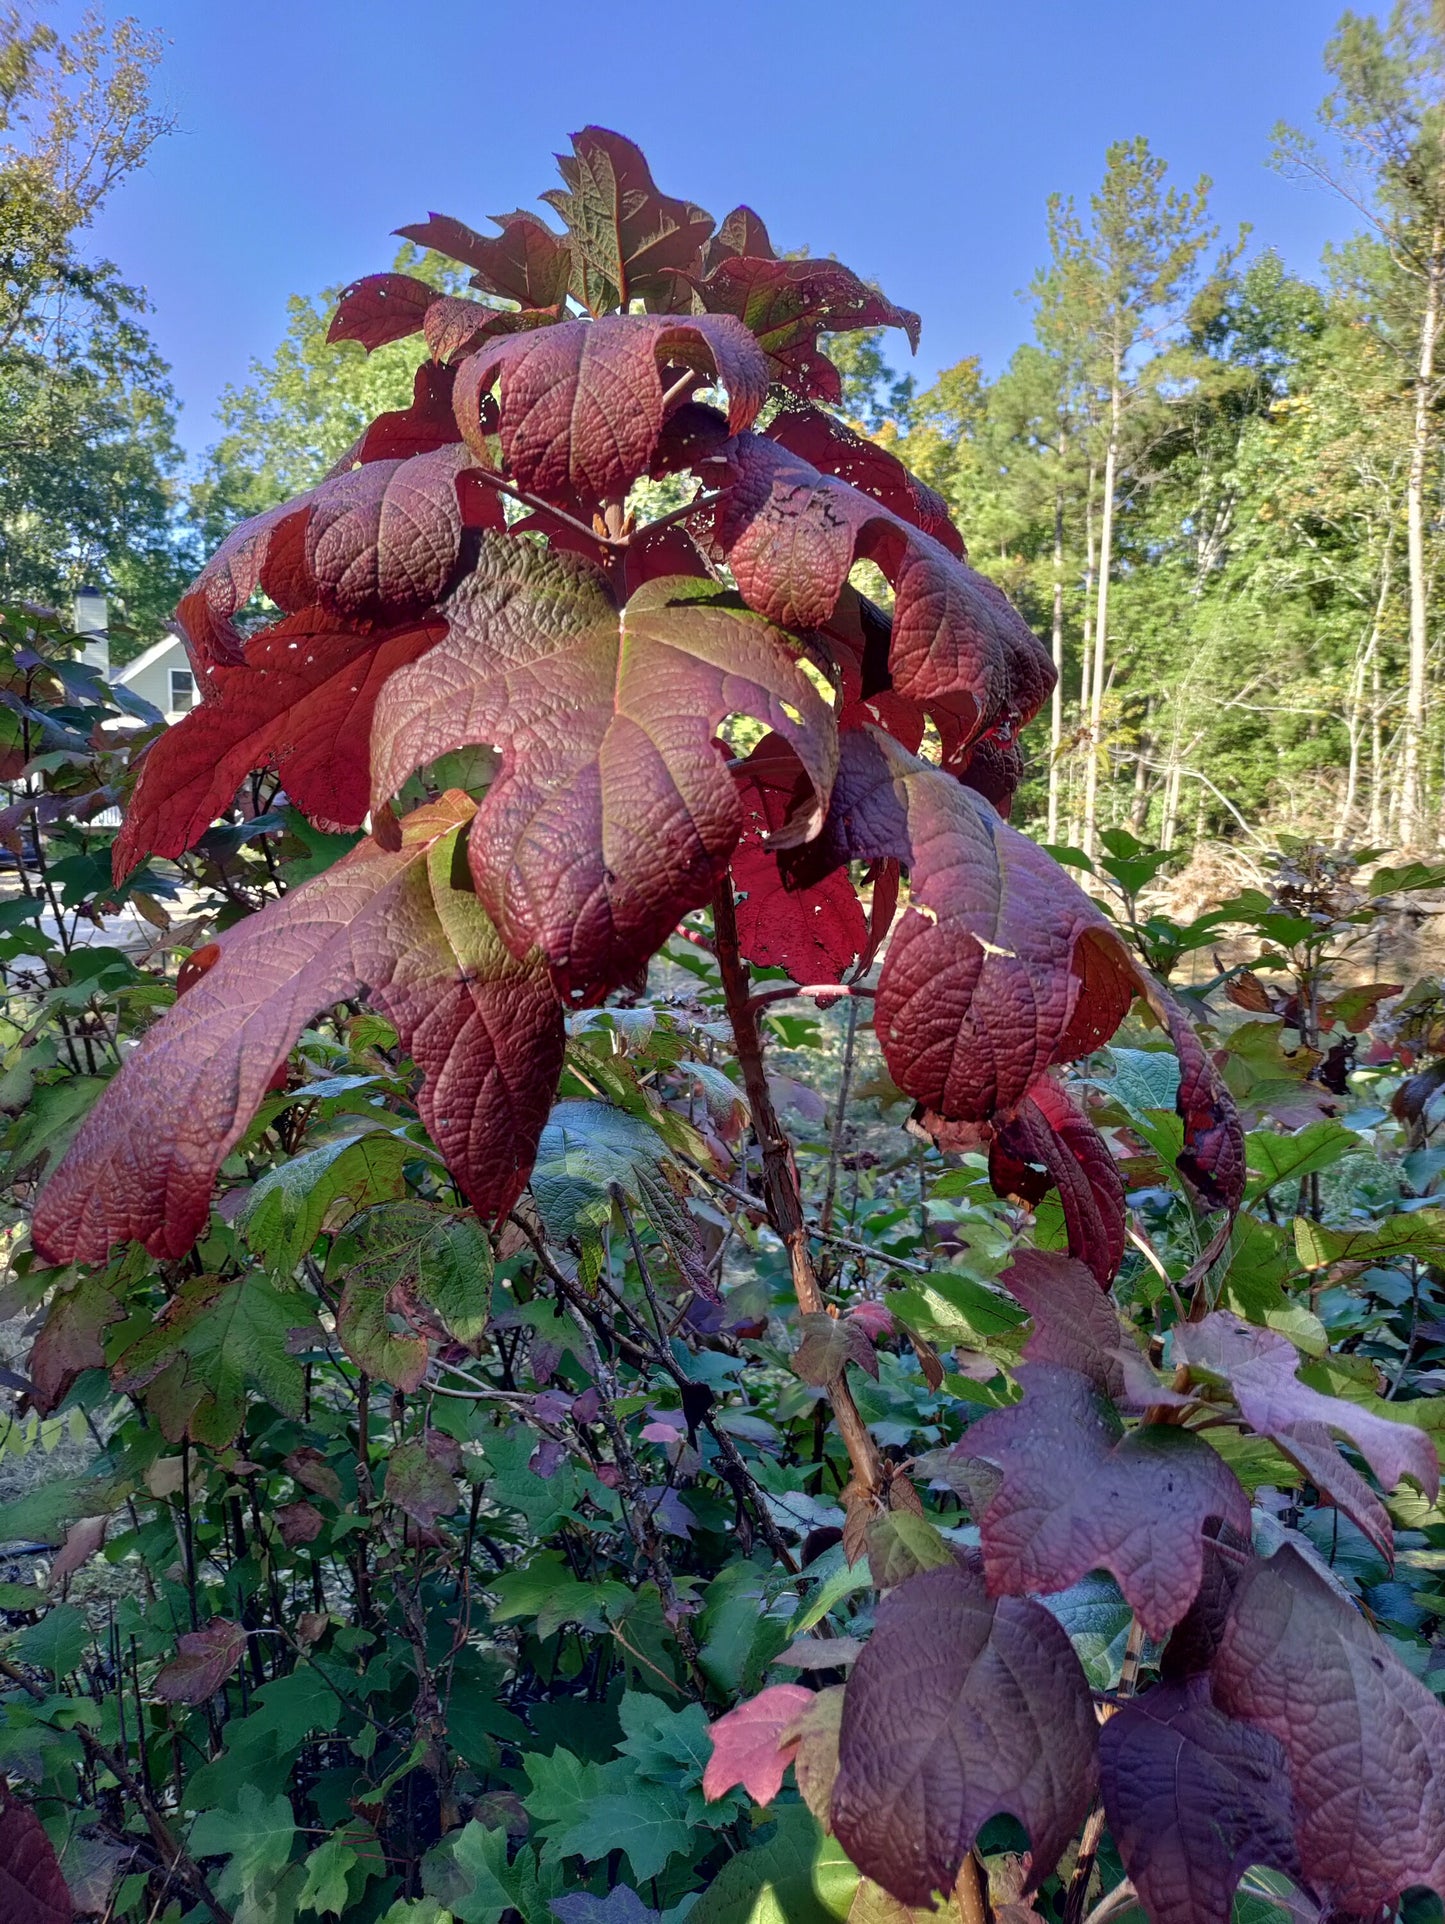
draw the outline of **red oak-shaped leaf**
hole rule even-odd
[[[1387,1490],[1409,1476],[1433,1502],[1439,1491],[1439,1461],[1428,1434],[1312,1388],[1298,1379],[1299,1354],[1283,1334],[1247,1324],[1226,1311],[1215,1311],[1198,1324],[1178,1324],[1173,1334],[1173,1361],[1187,1365],[1194,1375],[1226,1384],[1247,1424],[1258,1434],[1271,1440],[1298,1465],[1325,1499],[1343,1509],[1376,1544],[1387,1561],[1393,1559],[1393,1530],[1384,1508],[1361,1476],[1340,1456],[1332,1438],[1342,1436],[1359,1451]]]
[[[460,488],[460,477],[472,464],[470,453],[455,441],[406,459],[371,459],[361,467],[336,473],[309,492],[237,527],[230,533],[179,604],[178,620],[202,674],[218,664],[238,664],[245,658],[233,618],[258,585],[286,612],[297,613],[316,603],[329,612],[384,622],[424,613],[444,594],[456,571],[464,526],[503,526],[495,494]]]
[[[404,818],[397,852],[364,841],[327,872],[219,936],[220,959],[145,1037],[89,1115],[36,1205],[34,1245],[55,1261],[101,1261],[112,1243],[137,1237],[157,1256],[182,1256],[204,1224],[217,1168],[249,1123],[274,1072],[316,1011],[363,992],[397,1027],[422,1073],[421,1116],[472,1205],[486,1215],[510,1209],[526,1180],[561,1065],[563,1021],[536,957],[516,962],[502,944],[470,891],[453,885],[471,800],[455,792]]]
[[[1085,1377],[1049,1364],[1028,1363],[1015,1371],[1025,1393],[1022,1402],[989,1413],[969,1427],[954,1453],[962,1468],[982,1461],[1002,1474],[979,1517],[985,1568],[991,1590],[1007,1594],[1058,1591],[1098,1568],[1113,1574],[1149,1636],[1162,1637],[1185,1615],[1202,1582],[1204,1525],[1214,1518],[1247,1532],[1250,1520],[1249,1501],[1223,1460],[1202,1438],[1174,1425],[1144,1424],[1128,1432]]]
[[[51,1841],[35,1813],[15,1798],[0,1776],[0,1914],[8,1924],[71,1924],[76,1908]]]
[[[806,881],[850,858],[901,860],[910,870],[910,906],[893,934],[875,1002],[875,1026],[891,1075],[906,1093],[949,1119],[986,1121],[1017,1108],[1051,1063],[1068,1058],[1080,1033],[1112,1033],[1133,999],[1132,968],[1102,915],[1039,847],[1001,821],[992,808],[946,773],[913,756],[877,729],[843,731],[830,815],[816,842],[796,851],[796,872]],[[1081,936],[1097,930],[1119,952],[1115,972],[1095,980],[1078,966]]]
[[[594,321],[578,320],[485,342],[459,369],[455,393],[456,418],[465,438],[485,463],[488,423],[478,410],[500,376],[499,436],[508,471],[521,486],[561,505],[623,499],[634,480],[649,470],[664,424],[663,368],[694,368],[725,385],[729,397],[729,426],[735,433],[752,422],[767,395],[767,362],[746,329],[726,316],[679,317],[621,314]]]
[[[456,443],[460,440],[453,404],[455,369],[424,360],[414,377],[412,402],[407,408],[389,411],[376,417],[338,468],[344,472],[353,459],[365,463],[381,460],[405,459]]]
[[[1214,1063],[1177,1000],[1160,982],[1140,971],[1140,987],[1153,1012],[1169,1032],[1180,1064],[1180,1083],[1175,1106],[1185,1126],[1185,1144],[1177,1165],[1205,1205],[1236,1211],[1242,1199],[1247,1175],[1243,1132],[1237,1110]]]
[[[1199,1592],[1184,1619],[1175,1628],[1161,1657],[1161,1677],[1165,1683],[1185,1682],[1210,1670],[1220,1647],[1239,1580],[1255,1559],[1251,1539],[1222,1524],[1208,1526],[1205,1538],[1204,1573]]]
[[[499,236],[484,236],[451,217],[432,213],[426,222],[397,229],[397,235],[473,268],[475,286],[502,298],[514,300],[524,309],[556,308],[566,297],[571,275],[571,253],[566,242],[533,213],[519,211],[490,218],[503,230]]]
[[[1163,1684],[1120,1706],[1101,1728],[1100,1742],[1101,1785],[1110,1832],[1152,1924],[1230,1924],[1234,1891],[1247,1868],[1260,1865],[1300,1880],[1284,1750],[1268,1732],[1226,1717],[1211,1701],[1207,1680],[1187,1685]]]
[[[773,1685],[713,1722],[710,1729],[713,1752],[703,1772],[704,1797],[715,1801],[736,1785],[741,1785],[757,1803],[767,1805],[779,1794],[785,1772],[798,1748],[793,1728],[814,1701],[814,1693],[799,1685]]]
[[[1290,1547],[1247,1568],[1239,1583],[1213,1673],[1214,1698],[1222,1710],[1266,1730],[1281,1743],[1287,1756],[1296,1814],[1296,1832],[1304,1875],[1340,1912],[1372,1917],[1412,1886],[1425,1885],[1445,1896],[1445,1709],[1344,1599]]]
[[[709,262],[710,271],[696,291],[709,312],[737,315],[757,338],[770,359],[775,378],[803,398],[815,397],[830,405],[840,405],[844,394],[836,367],[818,350],[818,334],[887,326],[902,328],[916,351],[920,328],[918,315],[895,306],[840,263],[826,260],[774,258],[761,222],[745,208],[730,217],[742,241],[761,239],[768,255],[728,254]]]
[[[154,1683],[154,1693],[165,1702],[199,1705],[215,1693],[238,1666],[245,1652],[247,1634],[243,1625],[216,1617],[199,1630],[181,1635],[177,1642],[178,1654],[160,1669]]]
[[[327,334],[327,342],[358,341],[369,351],[420,331],[428,307],[438,298],[434,286],[404,273],[394,272],[367,275],[343,290]]]
[[[840,1765],[832,1802],[833,1830],[854,1863],[903,1904],[925,1905],[935,1890],[949,1891],[978,1831],[992,1816],[1008,1812],[1024,1825],[1032,1839],[1032,1883],[1049,1875],[1092,1799],[1096,1770],[1096,1724],[1087,1680],[1066,1634],[1046,1609],[1030,1599],[989,1599],[980,1575],[957,1563],[907,1579],[880,1602],[874,1629],[846,1685],[840,1736]]]
[[[731,860],[732,874],[739,897],[737,914],[740,948],[746,960],[760,967],[784,967],[797,983],[841,982],[857,960],[866,967],[876,945],[870,930],[870,922],[847,871],[841,867],[810,886],[797,886],[766,839],[783,829],[808,787],[807,777],[795,753],[780,737],[765,736],[736,773],[744,814],[744,831]]]
[[[441,362],[457,360],[489,338],[523,332],[555,324],[562,317],[552,310],[505,310],[463,297],[446,296],[434,299],[426,313],[423,329],[427,344],[434,358]]]
[[[619,612],[602,575],[578,557],[541,553],[523,539],[484,536],[478,566],[445,608],[451,631],[445,644],[391,680],[378,706],[373,746],[374,799],[379,807],[419,766],[452,749],[476,743],[501,747],[504,763],[477,815],[468,846],[478,892],[505,940],[519,953],[539,944],[563,993],[582,1000],[625,980],[661,944],[681,916],[711,896],[743,827],[738,792],[714,744],[717,727],[732,712],[752,714],[790,741],[808,771],[815,793],[814,821],[831,782],[836,746],[833,720],[787,638],[710,580],[674,576],[648,582]]]
[[[701,271],[701,250],[714,229],[713,217],[692,203],[661,194],[655,185],[643,154],[631,141],[602,127],[590,126],[572,136],[573,155],[556,157],[567,188],[552,190],[541,196],[562,215],[571,236],[573,265],[571,291],[594,313],[652,295],[668,285],[672,274]]]
[[[893,585],[895,596],[889,665],[894,693],[929,710],[949,713],[966,744],[995,727],[1013,731],[1033,717],[1053,687],[1054,671],[1049,657],[1002,591],[939,542],[865,493],[827,474],[766,436],[739,434],[717,455],[697,461],[698,472],[712,484],[722,478],[726,488],[714,511],[715,536],[747,602],[787,627],[813,628],[826,624],[856,558],[873,560]]]
[[[1117,1402],[1124,1399],[1127,1388],[1119,1353],[1125,1344],[1136,1345],[1136,1339],[1106,1292],[1101,1291],[1091,1271],[1081,1262],[1061,1254],[1026,1248],[1018,1250],[999,1280],[1029,1313],[1033,1325],[1021,1351],[1026,1362],[1056,1366],[1086,1377],[1100,1393]]]
[[[69,1288],[56,1291],[30,1353],[29,1374],[34,1391],[33,1401],[42,1415],[50,1413],[64,1397],[83,1370],[105,1366],[104,1329],[124,1319],[124,1311],[114,1294],[98,1279],[82,1276]]]
[[[1176,1045],[1192,1044],[1200,1071],[1181,1092],[1186,1165],[1202,1189],[1211,1165],[1221,1176],[1210,1199],[1238,1206],[1244,1170],[1243,1139],[1234,1107],[1175,1005],[1135,964],[1104,917],[1042,849],[1005,824],[990,805],[943,771],[912,756],[881,730],[844,729],[828,818],[818,838],[786,859],[796,880],[810,884],[848,859],[900,859],[910,870],[910,907],[892,936],[875,1003],[875,1028],[889,1069],[898,1085],[936,1115],[960,1123],[1007,1122],[1049,1066],[1087,1054],[1107,1041],[1124,1018],[1136,989],[1173,1016]]]
[[[157,738],[145,755],[136,789],[112,853],[114,873],[121,880],[149,853],[172,857],[193,846],[254,770],[273,768],[282,776],[288,795],[308,817],[336,828],[354,828],[362,822],[369,804],[367,745],[376,699],[391,675],[439,643],[446,625],[437,617],[379,633],[360,630],[338,617],[312,610],[286,618],[248,642],[243,666],[218,665],[209,678],[209,698]]]
[[[990,1155],[990,1175],[996,1192],[1038,1202],[1049,1185],[1058,1188],[1071,1252],[1088,1264],[1099,1284],[1106,1289],[1122,1261],[1125,1241],[1124,1186],[1111,1152],[1087,1116],[1077,1109],[1065,1090],[1046,1075],[1034,1084],[1017,1113],[997,1135]]]
[[[723,259],[743,257],[773,261],[777,256],[762,218],[751,208],[743,204],[732,210],[724,219],[704,249],[703,263],[705,272],[709,273]]]
[[[393,1448],[388,1459],[385,1489],[386,1498],[423,1527],[430,1528],[439,1517],[456,1511],[461,1499],[455,1475],[460,1466],[454,1440],[443,1433],[428,1430],[423,1438],[412,1438]]]
[[[823,473],[833,475],[935,538],[956,557],[964,558],[964,541],[951,521],[946,503],[935,491],[917,479],[893,453],[853,431],[835,416],[790,397],[778,410],[766,430],[767,436]]]

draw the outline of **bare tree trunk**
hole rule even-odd
[[[1425,807],[1423,760],[1427,702],[1427,577],[1425,551],[1425,495],[1432,440],[1432,409],[1435,349],[1440,319],[1441,278],[1445,265],[1445,233],[1438,224],[1432,235],[1414,400],[1414,418],[1407,496],[1407,529],[1410,607],[1408,684],[1400,783],[1400,842],[1413,847],[1423,827]]]
[[[1058,451],[1059,471],[1055,486],[1053,559],[1054,569],[1052,623],[1052,656],[1055,672],[1050,718],[1050,753],[1048,779],[1047,839],[1051,844],[1058,841],[1063,715],[1064,498],[1062,466],[1067,443],[1061,432]]]
[[[1384,836],[1383,806],[1382,684],[1381,666],[1378,651],[1371,672],[1371,737],[1370,760],[1371,795],[1367,841],[1372,848],[1380,846]]]
[[[1085,560],[1079,712],[1080,727],[1086,723],[1089,710],[1092,679],[1094,596],[1096,560],[1096,535],[1094,515],[1096,464],[1091,460],[1088,470],[1085,503]],[[1081,825],[1078,813],[1078,793],[1076,784],[1072,790],[1069,842],[1077,847],[1081,836]]]
[[[1090,695],[1088,759],[1086,765],[1082,848],[1092,858],[1097,848],[1097,799],[1101,749],[1101,721],[1106,683],[1108,643],[1108,612],[1122,391],[1122,363],[1116,346],[1110,394],[1110,421],[1104,475],[1091,691]]]
[[[1336,826],[1334,844],[1338,849],[1345,845],[1358,796],[1362,741],[1365,727],[1364,692],[1366,672],[1373,667],[1378,686],[1378,650],[1383,619],[1390,592],[1393,528],[1387,534],[1381,565],[1379,590],[1366,646],[1358,653],[1351,683],[1348,720],[1349,756],[1346,782]],[[1378,713],[1375,719],[1376,761],[1378,757]]]
[[[1131,832],[1137,837],[1141,835],[1147,820],[1149,801],[1146,760],[1153,746],[1153,720],[1155,709],[1155,697],[1151,695],[1146,699],[1145,712],[1140,728],[1135,770],[1134,796],[1130,820]]]

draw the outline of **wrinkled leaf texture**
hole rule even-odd
[[[1245,1870],[1258,1864],[1300,1880],[1284,1750],[1269,1732],[1225,1717],[1210,1699],[1207,1680],[1161,1685],[1118,1707],[1100,1731],[1101,1784],[1110,1832],[1152,1924],[1230,1924],[1233,1894]]]
[[[1250,1566],[1239,1581],[1213,1670],[1213,1696],[1223,1711],[1271,1734],[1285,1750],[1296,1809],[1297,1837],[1304,1876],[1341,1913],[1368,1917],[1392,1906],[1404,1889],[1423,1884],[1445,1897],[1445,1708],[1397,1659],[1356,1610],[1291,1548]]]
[[[514,953],[540,945],[561,992],[581,1002],[625,981],[666,938],[682,915],[709,899],[743,828],[738,792],[714,744],[715,729],[732,712],[752,714],[788,740],[809,772],[816,821],[827,801],[836,755],[834,720],[785,635],[711,581],[672,576],[649,582],[619,611],[603,575],[578,556],[544,553],[513,537],[486,536],[477,568],[447,606],[448,640],[390,682],[378,705],[373,746],[374,807],[382,805],[415,768],[455,748],[483,742],[503,749],[503,767],[477,814],[468,845],[478,893]]]
[[[1063,1628],[1043,1606],[1026,1598],[989,1599],[981,1575],[955,1562],[904,1581],[879,1604],[876,1625],[845,1687],[832,1825],[853,1863],[903,1904],[925,1905],[935,1890],[951,1891],[961,1864],[984,1823],[1001,1812],[1015,1816],[1029,1832],[1033,1848],[1031,1880],[1036,1885],[1051,1872],[1088,1807],[1096,1778],[1096,1724],[1087,1680]]]
[[[245,1130],[273,1073],[316,1011],[363,992],[394,1023],[424,1076],[420,1099],[422,1118],[469,1200],[484,1215],[504,1214],[524,1186],[561,1066],[563,1017],[536,958],[515,960],[501,944],[473,894],[453,883],[461,835],[475,805],[454,792],[407,817],[395,853],[366,840],[328,871],[220,936],[220,959],[146,1036],[90,1114],[36,1206],[32,1240],[52,1261],[100,1261],[111,1244],[134,1236],[158,1256],[181,1256],[204,1225],[219,1163]]]
[[[16,1799],[0,1777],[0,1912],[9,1924],[70,1924],[76,1909],[51,1841],[34,1812]]]

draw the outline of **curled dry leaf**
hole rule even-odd
[[[1393,1560],[1393,1528],[1382,1505],[1360,1475],[1340,1455],[1333,1439],[1337,1434],[1356,1447],[1387,1490],[1409,1477],[1434,1501],[1440,1486],[1439,1460],[1427,1433],[1311,1388],[1298,1379],[1299,1354],[1279,1332],[1248,1325],[1226,1311],[1215,1311],[1198,1324],[1181,1324],[1174,1330],[1172,1356],[1198,1377],[1226,1385],[1248,1426],[1273,1442],[1298,1465],[1324,1498],[1342,1509],[1364,1530],[1387,1560]]]
[[[1096,1724],[1087,1680],[1064,1630],[1042,1605],[1023,1598],[989,1599],[981,1575],[956,1562],[907,1580],[879,1604],[876,1627],[845,1686],[838,1774],[832,1801],[832,1826],[853,1863],[903,1904],[926,1904],[934,1891],[949,1892],[982,1824],[1004,1811],[1026,1827],[1033,1845],[1032,1884],[1049,1875],[1088,1807],[1096,1779]]]
[[[1187,1684],[1162,1684],[1117,1708],[1100,1730],[1101,1784],[1109,1829],[1152,1924],[1229,1924],[1235,1890],[1246,1869],[1259,1865],[1301,1879],[1283,1749],[1267,1731],[1227,1718],[1211,1701],[1207,1679]]]
[[[240,1624],[216,1618],[197,1631],[182,1634],[177,1641],[178,1654],[160,1669],[153,1684],[154,1692],[162,1701],[198,1705],[214,1694],[240,1663],[246,1648],[246,1630]]]
[[[1114,1575],[1147,1634],[1162,1638],[1187,1612],[1203,1581],[1204,1527],[1214,1519],[1246,1532],[1250,1523],[1249,1501],[1221,1457],[1201,1437],[1171,1424],[1142,1424],[1128,1431],[1086,1378],[1050,1364],[1026,1363],[1015,1371],[1024,1393],[1022,1402],[990,1412],[969,1427],[954,1453],[965,1487],[972,1486],[979,1509],[984,1564],[991,1590],[1008,1594],[1053,1593],[1101,1567]],[[973,1468],[981,1462],[1001,1475],[991,1491]]]
[[[541,947],[560,992],[584,1002],[629,979],[687,912],[710,899],[743,827],[738,793],[714,745],[717,727],[731,713],[751,714],[791,742],[815,789],[814,822],[825,806],[837,753],[833,719],[786,636],[711,582],[676,576],[648,582],[620,611],[600,573],[576,556],[542,553],[512,538],[485,536],[477,568],[448,606],[448,641],[391,681],[378,706],[373,747],[374,803],[378,807],[421,765],[454,748],[484,743],[503,749],[503,767],[478,812],[468,847],[478,894],[514,953]]]
[[[1335,1592],[1291,1547],[1248,1567],[1239,1582],[1213,1670],[1214,1698],[1226,1715],[1246,1720],[1276,1738],[1286,1753],[1296,1812],[1298,1845],[1304,1876],[1340,1912],[1368,1917],[1394,1905],[1404,1890],[1423,1884],[1445,1897],[1445,1709],[1378,1638],[1355,1608]]]
[[[220,960],[148,1033],[87,1118],[35,1206],[34,1245],[56,1261],[101,1261],[111,1244],[134,1236],[157,1255],[181,1256],[204,1225],[219,1163],[246,1129],[275,1070],[317,1010],[363,992],[396,1026],[423,1072],[420,1112],[472,1205],[485,1214],[505,1214],[525,1184],[560,1068],[565,1043],[563,1017],[536,959],[516,961],[500,942],[473,894],[453,882],[472,801],[456,792],[407,816],[396,853],[365,841],[330,870],[220,936]]]

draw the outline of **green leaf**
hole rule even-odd
[[[10,1180],[33,1168],[41,1179],[49,1176],[91,1108],[107,1086],[107,1078],[79,1075],[37,1086],[25,1110],[6,1135],[4,1145]]]
[[[417,1145],[384,1130],[334,1139],[272,1168],[254,1185],[237,1220],[242,1236],[272,1271],[289,1276],[325,1228],[336,1229],[368,1207],[400,1197],[405,1191],[403,1165],[417,1156]]]
[[[889,1305],[906,1324],[931,1340],[971,1347],[985,1347],[1001,1338],[1006,1340],[1021,1328],[1026,1319],[1021,1307],[1000,1290],[959,1272],[937,1271],[911,1281],[906,1287],[890,1295]]]
[[[1178,1061],[1171,1051],[1110,1046],[1100,1052],[1112,1072],[1106,1076],[1091,1076],[1082,1079],[1106,1092],[1132,1115],[1157,1111],[1174,1111],[1180,1079]]]
[[[810,1812],[801,1806],[782,1807],[770,1839],[731,1858],[689,1911],[689,1924],[828,1924],[847,1918],[860,1876],[835,1840],[824,1836]]]
[[[669,1786],[635,1781],[593,1797],[573,1823],[549,1831],[548,1846],[563,1856],[578,1856],[588,1863],[601,1861],[613,1850],[622,1849],[636,1880],[644,1880],[658,1875],[672,1857],[693,1847],[696,1835],[683,1794]]]
[[[298,1417],[302,1411],[304,1380],[301,1362],[290,1351],[289,1338],[305,1312],[302,1299],[281,1292],[261,1274],[251,1271],[232,1283],[205,1276],[184,1283],[158,1323],[120,1356],[111,1373],[117,1388],[133,1393],[142,1390],[169,1441],[189,1440],[222,1449],[236,1438],[247,1410],[247,1387],[253,1385],[281,1413]]]
[[[486,1331],[493,1273],[492,1249],[484,1230],[473,1217],[444,1219],[435,1223],[423,1239],[417,1253],[417,1284],[419,1296],[437,1313],[454,1339],[464,1344],[472,1344]]]
[[[255,1785],[242,1784],[233,1808],[202,1811],[190,1828],[190,1850],[199,1858],[225,1855],[229,1860],[216,1885],[221,1898],[240,1902],[245,1908],[237,1910],[237,1924],[248,1918],[258,1924],[268,1916],[264,1900],[274,1890],[288,1865],[296,1834],[293,1809],[287,1796],[266,1797]]]
[[[305,1858],[306,1879],[297,1906],[298,1910],[309,1910],[340,1915],[348,1903],[348,1874],[359,1864],[358,1853],[342,1834],[326,1840]]]
[[[488,1583],[499,1599],[492,1613],[494,1621],[503,1622],[520,1618],[534,1618],[536,1635],[544,1640],[569,1622],[594,1635],[606,1629],[608,1604],[625,1604],[629,1593],[625,1585],[614,1582],[590,1584],[575,1578],[561,1553],[544,1550],[526,1564],[505,1570]]]
[[[48,1610],[42,1619],[22,1632],[15,1646],[15,1652],[22,1664],[33,1665],[50,1673],[57,1681],[76,1669],[90,1640],[90,1627],[84,1615],[73,1605],[65,1602]]]
[[[507,1837],[502,1827],[491,1828],[474,1819],[427,1854],[422,1864],[422,1889],[442,1903],[461,1924],[498,1924],[503,1913],[515,1905],[508,1874]]]
[[[1368,885],[1368,892],[1371,898],[1378,898],[1391,893],[1445,887],[1445,865],[1431,864],[1416,860],[1399,867],[1383,867],[1375,871]]]
[[[644,1202],[644,1181],[665,1184],[666,1148],[649,1122],[605,1102],[569,1100],[557,1103],[544,1130],[531,1180],[531,1190],[548,1235],[563,1242],[576,1238],[600,1254],[600,1232],[612,1219],[611,1185],[617,1184],[635,1205]]]
[[[1322,1119],[1291,1135],[1269,1130],[1250,1132],[1246,1139],[1247,1162],[1256,1179],[1249,1184],[1246,1196],[1252,1201],[1283,1181],[1295,1180],[1330,1167],[1360,1144],[1360,1137],[1340,1120]]]
[[[1445,1211],[1434,1209],[1397,1214],[1378,1223],[1353,1227],[1334,1227],[1297,1217],[1293,1223],[1298,1260],[1305,1269],[1316,1270],[1341,1261],[1379,1264],[1407,1254],[1435,1264],[1445,1259]]]

